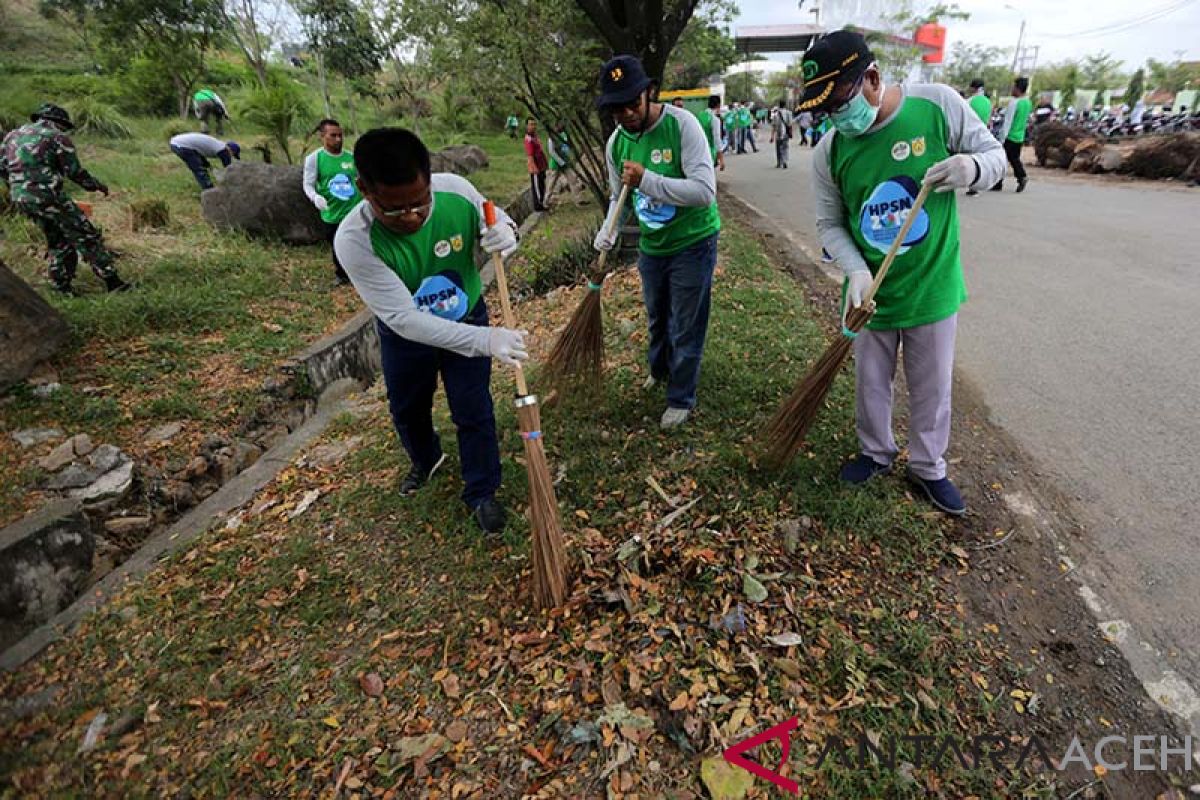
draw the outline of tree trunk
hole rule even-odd
[[[69,328],[63,317],[34,290],[0,261],[0,349],[6,354],[0,361],[0,392],[27,377],[36,365],[53,355],[69,338]]]
[[[356,108],[354,102],[354,89],[348,78],[345,82],[347,93],[347,99],[350,118],[350,129],[356,136],[359,132],[357,123]]]
[[[316,52],[316,57],[319,81],[325,110],[325,118],[332,118],[332,110],[328,84],[323,55],[319,49]]]
[[[189,95],[189,87],[180,75],[176,74],[171,76],[176,90],[180,118],[186,120],[188,115]]]

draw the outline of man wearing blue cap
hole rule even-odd
[[[213,188],[208,158],[218,158],[224,167],[228,167],[234,159],[240,159],[240,146],[234,141],[225,142],[203,133],[184,133],[172,137],[169,143],[171,149],[190,169],[202,191]]]
[[[624,54],[605,63],[600,76],[601,94],[596,103],[619,124],[606,145],[611,196],[606,223],[621,212],[616,203],[622,184],[628,185],[640,229],[639,266],[649,327],[647,388],[666,383],[667,407],[661,419],[661,428],[669,429],[685,423],[696,403],[696,393],[709,316],[712,279],[716,258],[720,218],[716,203],[716,178],[708,142],[700,123],[689,111],[651,101],[651,82],[638,59]],[[593,243],[600,252],[613,249],[617,234],[607,235],[608,224],[604,224]]]
[[[835,131],[821,140],[813,156],[817,223],[823,246],[846,272],[846,305],[860,306],[878,268],[909,215],[922,182],[937,187],[920,210],[875,298],[875,314],[854,340],[856,376],[856,421],[861,453],[841,469],[842,480],[857,485],[890,471],[899,450],[892,433],[893,385],[898,353],[903,352],[910,411],[908,476],[936,508],[953,515],[963,515],[966,507],[958,490],[947,477],[944,454],[949,444],[953,358],[958,308],[967,297],[959,251],[959,230],[954,190],[992,186],[1004,173],[1004,150],[956,90],[940,84],[885,85],[882,72],[862,35],[845,29],[820,38],[801,58],[805,85],[799,109],[828,113]]]

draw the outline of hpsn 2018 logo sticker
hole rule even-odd
[[[651,230],[656,230],[661,228],[675,217],[677,210],[674,205],[658,202],[650,199],[636,189],[634,195],[634,207],[639,220]]]
[[[887,252],[905,221],[919,191],[917,183],[910,176],[897,176],[878,184],[861,207],[859,226],[861,233],[868,244],[881,252]],[[923,240],[929,232],[929,217],[926,211],[922,208],[904,240],[898,252],[903,253]]]

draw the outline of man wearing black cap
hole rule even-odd
[[[697,384],[708,324],[712,276],[715,265],[720,218],[716,204],[716,185],[713,161],[703,129],[697,119],[685,110],[650,101],[651,82],[639,60],[631,56],[618,56],[604,65],[600,78],[601,94],[596,104],[613,116],[618,125],[606,146],[611,195],[608,220],[621,213],[615,202],[623,183],[631,187],[632,202],[640,227],[639,266],[649,326],[647,389],[666,381],[667,406],[660,424],[665,430],[685,423],[695,405]],[[606,236],[607,223],[595,238],[595,247],[603,252],[612,249],[616,236]]]
[[[105,246],[100,232],[63,190],[64,177],[90,191],[98,191],[108,196],[108,187],[81,167],[72,141],[65,132],[74,128],[66,109],[46,102],[31,116],[31,122],[10,132],[0,146],[0,181],[8,181],[11,202],[22,213],[38,224],[46,239],[49,251],[49,275],[55,289],[65,294],[76,294],[72,286],[80,253],[91,265],[94,273],[105,282],[108,291],[123,291],[132,288],[119,277],[113,265],[114,256]]]
[[[966,511],[959,490],[947,479],[944,454],[949,442],[951,383],[957,312],[966,295],[959,253],[959,229],[953,190],[992,185],[1004,172],[1004,151],[956,91],[941,84],[885,86],[883,75],[861,34],[840,30],[817,41],[801,59],[806,85],[799,108],[828,112],[835,130],[821,141],[814,156],[817,224],[823,245],[846,272],[846,305],[858,306],[911,208],[922,182],[936,186],[909,231],[889,274],[875,297],[876,313],[855,339],[857,431],[862,453],[842,468],[841,479],[856,485],[891,470],[898,448],[892,434],[893,383],[898,350],[902,343],[910,398],[909,477],[938,509],[958,516]]]

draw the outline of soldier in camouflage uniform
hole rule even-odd
[[[66,110],[52,104],[43,104],[31,117],[30,123],[10,132],[0,146],[0,178],[8,181],[11,202],[42,229],[49,247],[49,274],[56,290],[73,295],[72,282],[75,275],[79,252],[90,263],[95,274],[104,281],[109,291],[123,291],[131,287],[119,278],[113,264],[114,256],[104,245],[101,234],[63,190],[63,177],[68,178],[87,190],[108,193],[108,188],[80,166],[72,141],[64,132],[74,127]]]

